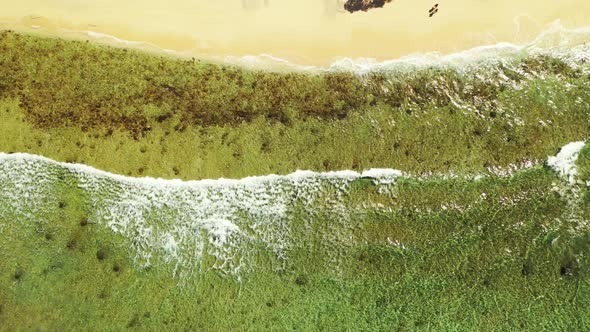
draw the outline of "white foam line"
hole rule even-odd
[[[7,160],[18,160],[39,161],[66,168],[72,171],[103,177],[107,177],[117,181],[132,184],[138,184],[154,186],[171,186],[194,187],[194,186],[205,187],[235,186],[249,184],[266,184],[280,180],[288,180],[297,181],[309,178],[315,178],[351,180],[362,178],[372,178],[378,181],[388,181],[396,178],[402,176],[402,172],[395,169],[382,169],[374,168],[361,172],[349,170],[322,172],[317,172],[306,170],[298,170],[292,173],[285,175],[269,174],[271,175],[245,177],[240,179],[229,179],[223,178],[185,181],[178,179],[167,179],[147,177],[138,178],[134,177],[129,177],[100,170],[84,164],[66,163],[56,161],[42,156],[24,153],[17,153],[9,154],[0,152],[0,162]]]
[[[109,39],[115,41],[115,42],[127,45],[139,45],[146,44],[144,45],[156,46],[146,42],[136,41],[127,40],[116,37],[112,35],[97,32],[89,30],[85,31],[82,31],[90,37],[96,39]],[[72,33],[74,31],[68,30]]]
[[[97,40],[109,40],[117,44],[127,46],[147,46],[153,49],[153,50],[181,55],[181,53],[179,52],[162,48],[155,44],[149,42],[143,41],[139,41],[129,40],[117,37],[116,36],[91,30],[84,30],[80,31],[63,28],[60,30],[67,33],[78,34],[83,34],[92,39]]]
[[[562,147],[559,152],[556,156],[549,156],[547,160],[547,165],[554,169],[558,174],[568,180],[569,184],[575,184],[576,182],[577,171],[576,164],[579,154],[586,143],[582,141],[570,143]]]

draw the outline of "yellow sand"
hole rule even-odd
[[[144,41],[165,49],[180,51],[193,55],[234,56],[268,54],[300,64],[326,65],[341,57],[369,57],[381,60],[390,59],[413,53],[435,51],[450,53],[477,46],[505,41],[519,43],[530,41],[552,22],[558,19],[568,28],[590,26],[590,0],[396,0],[382,9],[352,14],[343,11],[340,0],[22,0],[0,0],[0,28],[37,31],[67,37],[83,37],[88,35],[71,31],[93,31],[115,36],[127,40]],[[439,3],[439,12],[432,18],[428,18],[428,10],[435,2]]]

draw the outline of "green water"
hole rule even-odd
[[[438,67],[357,74],[339,72],[318,74],[260,72],[165,58],[85,44],[3,33],[0,42],[0,151],[33,153],[59,161],[19,154],[0,154],[0,330],[230,330],[588,330],[590,307],[588,272],[588,148],[580,153],[577,182],[570,183],[543,162],[568,142],[585,140],[589,132],[590,82],[583,53],[538,55],[526,54],[466,68]],[[224,177],[236,178],[275,173],[284,175],[240,180],[171,181],[122,177],[148,176],[191,180]],[[402,170],[406,174],[376,178],[360,172],[375,167]],[[120,175],[103,172],[73,163],[81,163]],[[301,168],[324,173],[293,172]]]

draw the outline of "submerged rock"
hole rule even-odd
[[[349,0],[344,4],[344,8],[351,13],[358,11],[366,11],[373,8],[381,8],[387,3],[393,2],[391,0]]]

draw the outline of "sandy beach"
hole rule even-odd
[[[501,42],[524,43],[532,40],[550,24],[558,20],[567,28],[590,26],[590,1],[566,0],[545,2],[540,6],[538,1],[524,0],[516,2],[509,0],[451,0],[439,2],[439,12],[432,18],[428,18],[428,9],[434,4],[435,0],[397,0],[381,9],[349,14],[343,10],[342,0],[171,0],[166,2],[151,0],[90,0],[86,1],[68,0],[28,0],[14,1],[0,0],[2,11],[0,15],[0,28],[43,33],[65,37],[98,39],[104,42],[117,43],[132,47],[145,47],[149,45],[193,56],[239,56],[267,54],[299,64],[326,65],[342,57],[356,58],[369,57],[381,61],[411,54],[435,51],[449,53]],[[104,38],[105,34],[121,39]],[[145,43],[125,43],[125,40]]]

